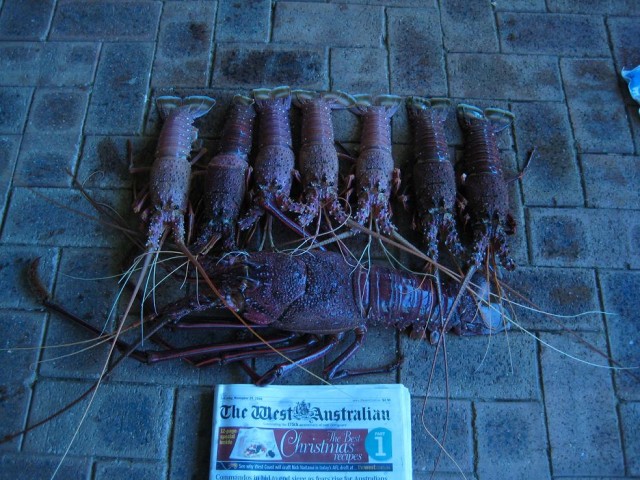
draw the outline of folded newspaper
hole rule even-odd
[[[214,404],[212,453],[210,480],[405,480],[412,477],[410,394],[404,385],[391,384],[385,385],[285,386],[256,387],[252,385],[217,385]]]

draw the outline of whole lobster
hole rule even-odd
[[[492,108],[483,111],[477,107],[460,103],[458,107],[458,119],[465,135],[465,151],[462,161],[458,164],[461,194],[467,202],[462,213],[471,229],[473,236],[473,251],[471,257],[472,266],[478,267],[488,258],[493,261],[493,254],[497,255],[505,268],[512,271],[515,267],[515,262],[510,258],[506,237],[515,233],[516,223],[509,211],[508,189],[500,159],[497,139],[497,135],[511,124],[514,117],[512,113],[504,110]]]

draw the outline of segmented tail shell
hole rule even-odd
[[[185,107],[190,116],[194,119],[204,116],[211,110],[216,103],[215,99],[207,96],[202,96],[196,95],[182,98],[174,96],[161,96],[156,99],[156,104],[162,118],[162,119],[166,119],[174,109],[181,107]]]

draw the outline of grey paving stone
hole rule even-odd
[[[590,155],[586,154],[581,156],[587,200],[587,206],[599,208],[613,208],[640,209],[640,194],[637,185],[640,180],[640,165],[638,157],[613,155]]]
[[[148,160],[153,159],[158,138],[143,137],[97,136],[90,135],[85,137],[77,173],[78,180],[89,188],[127,188],[131,186],[134,175],[130,173],[127,149],[127,141],[132,140],[134,159],[134,164],[138,165],[141,159],[145,165],[149,164]]]
[[[106,383],[100,386],[89,412],[70,451],[72,455],[90,455],[139,459],[164,459],[168,452],[171,417],[174,400],[172,390],[154,386],[115,384]],[[81,407],[73,409],[26,435],[25,450],[31,452],[63,453],[75,430],[85,409]],[[34,418],[40,418],[62,407],[86,390],[92,384],[73,381],[60,381],[42,380],[35,386],[32,414]]]
[[[329,38],[333,47],[377,47],[382,45],[384,30],[384,10],[380,7],[342,4],[341,5],[299,2],[278,2],[275,7],[273,30],[272,38],[274,42],[311,44],[316,45],[326,45]]]
[[[568,106],[578,149],[580,152],[599,153],[633,153],[634,149],[625,108],[620,105],[625,102],[618,87],[617,73],[612,62],[607,60],[571,59],[561,59],[561,66],[567,97]]]
[[[58,89],[40,88],[34,93],[33,102],[29,114],[26,133],[79,134],[82,128],[82,123],[85,117],[89,95],[89,91],[82,89]]]
[[[437,9],[415,11],[400,9],[387,9],[388,27],[388,43],[390,51],[391,92],[395,94],[414,94],[418,92],[427,92],[433,96],[447,96],[446,75],[442,47],[442,38],[439,13]]]
[[[94,213],[78,192],[59,189],[17,188],[14,189],[2,235],[2,241],[20,244],[50,246],[85,246],[94,247],[118,245],[121,241],[118,233],[111,228],[77,216],[64,209],[68,205],[85,212]],[[99,201],[106,202],[115,208],[124,210],[124,198],[121,191],[94,191],[90,193]]]
[[[497,52],[499,48],[495,19],[492,4],[485,2],[466,2],[462,0],[446,0],[442,2],[441,12],[444,46],[447,52]]]
[[[351,94],[364,93],[370,93],[375,94],[388,92],[389,86],[387,59],[387,53],[384,49],[366,48],[332,48],[330,56],[331,88],[337,90],[342,90]]]
[[[43,43],[23,42],[2,42],[0,45],[0,64],[4,66],[0,71],[0,85],[17,86],[23,87],[36,85],[39,77],[39,64],[43,49]]]
[[[0,310],[0,349],[0,362],[12,368],[4,368],[0,370],[0,403],[2,407],[2,420],[0,430],[2,436],[18,431],[24,427],[31,395],[31,384],[35,379],[35,363],[39,359],[40,352],[38,348],[41,344],[46,321],[46,316],[42,313]],[[1,450],[17,450],[19,446],[19,437],[8,444],[0,446]]]
[[[630,246],[629,251],[630,256],[629,261],[630,268],[635,269],[640,269],[640,218],[636,215],[631,215],[626,218],[629,224],[628,237]]]
[[[640,403],[629,403],[620,405],[620,412],[626,456],[627,468],[629,473],[633,475],[640,475],[640,460],[637,455],[637,452],[640,451],[640,436],[637,427],[640,423]]]
[[[48,31],[55,4],[54,0],[7,0],[0,16],[0,39],[5,40],[44,40]]]
[[[29,283],[27,273],[30,265],[33,260],[40,257],[40,264],[37,272],[45,288],[51,289],[58,260],[58,252],[54,249],[42,247],[23,247],[7,245],[1,245],[0,250],[0,289],[5,293],[0,299],[0,308],[8,308],[24,310],[32,310],[42,308]]]
[[[545,403],[549,433],[552,468],[555,475],[624,475],[624,464],[622,456],[618,423],[615,408],[615,396],[611,382],[611,376],[608,370],[587,365],[543,346],[541,356]],[[571,337],[552,334],[542,334],[541,339],[558,349],[580,359],[605,365],[607,361]],[[581,337],[603,351],[607,349],[602,335],[584,333]]]
[[[640,344],[640,334],[637,328],[637,313],[640,306],[640,301],[634,293],[640,291],[640,272],[610,271],[600,273],[600,279],[602,287],[605,311],[611,314],[606,316],[612,357],[621,365],[627,367],[640,365],[640,355],[638,351],[638,344]],[[617,370],[614,374],[618,396],[627,400],[640,400],[640,390],[638,386],[638,380],[626,372]]]
[[[32,94],[32,88],[4,87],[0,87],[0,134],[20,134],[23,130]]]
[[[162,15],[157,48],[153,67],[152,86],[167,85],[194,86],[206,87],[207,83],[212,44],[213,30],[213,25],[215,17],[216,3],[184,2],[170,2],[165,5]]]
[[[75,0],[64,0],[59,2],[51,29],[50,38],[57,40],[80,40],[129,41],[133,40],[142,41],[151,41],[155,40],[158,22],[162,5],[159,1],[129,1],[125,2],[111,1],[98,1],[89,3]]]
[[[475,428],[478,435],[478,473],[481,478],[503,478],[507,471],[510,479],[551,479],[547,454],[547,443],[544,410],[542,403],[498,402],[485,403],[475,402]]]
[[[640,64],[640,41],[637,35],[637,19],[632,17],[612,17],[607,20],[611,37],[615,59],[617,64],[618,70],[623,67],[632,68]],[[625,16],[628,13],[624,12]]]
[[[89,106],[85,127],[85,132],[95,134],[134,134],[139,132],[142,126],[149,79],[154,49],[154,43],[110,43],[104,45],[98,67],[94,89]],[[130,60],[135,57],[135,61]]]
[[[179,480],[187,478],[207,478],[209,472],[212,429],[213,391],[209,389],[178,389],[175,412],[173,421],[175,426],[172,439],[170,480]]]
[[[632,240],[631,235],[632,227],[627,220],[628,213],[621,210],[595,209],[568,209],[564,210],[533,208],[528,210],[528,223],[530,231],[532,258],[534,264],[542,266],[606,267],[626,267],[629,261],[628,255],[631,250]]]
[[[505,273],[504,280],[508,287],[514,289],[519,295],[514,293],[507,295],[515,302],[525,306],[525,308],[515,307],[516,318],[513,319],[520,325],[530,331],[545,330],[581,330],[602,331],[603,325],[601,314],[595,313],[587,315],[580,315],[586,312],[595,312],[600,310],[597,285],[594,274],[591,270],[530,267],[519,267],[513,272]],[[573,318],[560,318],[564,315],[570,316],[579,315]]]
[[[444,367],[441,348],[436,364],[434,378],[429,391],[431,396],[442,397],[476,399],[538,399],[540,395],[537,383],[538,379],[535,342],[529,336],[512,330],[507,334],[501,333],[493,336],[460,338],[453,335],[446,336],[446,345],[449,375],[449,393],[445,391]],[[436,348],[427,342],[413,340],[403,335],[401,339],[401,351],[405,360],[401,373],[401,380],[411,391],[415,395],[424,395],[428,389],[427,380]]]
[[[38,86],[80,86],[92,84],[97,64],[100,47],[100,43],[70,42],[47,42],[40,57],[39,76],[37,82]]]
[[[438,399],[427,398],[425,403],[425,398],[411,398],[413,468],[415,472],[423,473],[436,471],[441,472],[473,472],[474,458],[472,439],[472,414],[470,402],[452,400],[448,401],[448,422],[446,439],[443,451],[433,439],[432,435],[442,442],[445,424],[447,420],[447,401]],[[457,467],[452,461],[449,455],[456,461]]]
[[[439,472],[417,472],[413,471],[413,480],[458,480],[462,478],[460,472],[455,473]],[[478,480],[478,477],[476,475],[469,473],[465,473],[465,478],[468,480]]]
[[[454,53],[447,56],[450,96],[483,99],[526,100],[545,101],[563,100],[563,95],[559,72],[556,58],[543,55],[532,56],[509,54],[458,54]]]
[[[8,197],[9,189],[14,171],[15,166],[21,139],[21,135],[0,135],[0,158],[4,158],[4,162],[0,162],[0,215],[3,215]]]
[[[57,466],[60,461],[60,456],[7,455],[0,456],[0,480],[14,480],[18,478],[27,478],[31,480],[45,480],[50,479]],[[90,459],[67,457],[57,474],[61,478],[84,480],[89,480],[91,477],[91,463]]]
[[[138,462],[120,460],[111,462],[101,461],[96,463],[94,480],[122,480],[134,478],[141,480],[154,480],[166,478],[167,468],[163,463],[157,462]]]
[[[519,165],[522,169],[532,149],[536,149],[535,155],[522,180],[525,202],[526,206],[582,206],[584,202],[580,173],[573,148],[572,133],[566,106],[560,103],[538,102],[513,103],[511,110],[515,115],[515,136],[518,142]]]
[[[635,0],[547,0],[550,11],[591,14],[614,14],[627,15],[631,16],[640,14],[640,7]]]
[[[70,186],[72,181],[71,173],[74,171],[77,160],[81,137],[77,134],[43,135],[39,133],[24,134],[13,181],[13,186],[61,187]]]
[[[221,44],[216,49],[212,86],[257,87],[280,85],[293,85],[299,88],[325,89],[328,85],[327,72],[327,56],[323,48],[303,47],[292,48],[287,46],[252,44]]]
[[[220,2],[216,19],[215,42],[266,42],[269,38],[271,11],[271,2],[268,0],[252,0],[249,2]]]
[[[504,52],[578,56],[586,57],[595,56],[609,56],[606,28],[602,17],[587,15],[575,15],[540,13],[499,13],[497,17],[500,34],[502,48]],[[562,35],[557,34],[562,30]]]

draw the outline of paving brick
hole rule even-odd
[[[82,86],[92,84],[97,64],[100,47],[100,43],[70,42],[50,42],[44,44],[44,48],[39,58],[40,62],[37,86]]]
[[[473,472],[474,458],[472,443],[472,429],[471,424],[472,414],[470,402],[450,400],[448,406],[448,421],[446,441],[444,445],[445,452],[436,444],[431,435],[442,441],[445,423],[447,418],[447,401],[438,399],[427,398],[425,403],[425,398],[411,398],[413,468],[415,472],[431,472],[435,469],[440,472]],[[449,455],[454,459],[458,466],[453,463]]]
[[[131,134],[138,133],[142,125],[154,47],[153,43],[124,43],[118,44],[112,43],[103,45],[101,57],[96,76],[96,80],[87,115],[85,127],[85,132],[95,134]]]
[[[0,135],[0,158],[4,158],[4,162],[0,162],[0,217],[3,217],[3,215],[8,197],[9,190],[16,162],[21,139],[21,136],[17,135]]]
[[[0,71],[0,85],[18,86],[22,87],[36,85],[39,74],[39,64],[43,49],[43,43],[21,42],[2,42],[0,45],[0,64],[4,66]]]
[[[26,119],[28,108],[31,100],[32,88],[0,87],[0,134],[17,134],[22,133]]]
[[[74,86],[87,85],[92,82],[99,51],[99,44],[95,43],[75,42],[52,42],[48,43],[30,42],[1,42],[0,47],[0,62],[7,67],[0,70],[0,84],[4,85],[27,86]]]
[[[134,478],[141,480],[154,480],[166,478],[166,473],[167,467],[162,463],[156,462],[152,463],[148,462],[137,462],[117,460],[119,461],[105,462],[101,461],[96,463],[94,480],[122,480]]]
[[[1,423],[0,432],[2,436],[18,431],[24,427],[31,395],[31,384],[35,378],[34,364],[38,360],[40,352],[38,348],[41,344],[45,325],[45,315],[41,313],[0,310],[0,361],[5,365],[11,365],[11,368],[4,368],[0,370],[0,401],[2,405],[3,419]],[[1,450],[17,450],[19,443],[19,437],[8,444],[0,446]]]
[[[559,72],[556,58],[542,55],[535,56],[506,54],[451,54],[447,56],[450,96],[484,99],[527,100],[544,101],[563,100],[563,95]]]
[[[490,3],[482,2],[467,2],[463,0],[446,0],[442,2],[441,12],[444,46],[447,52],[497,52],[499,48],[493,7]]]
[[[550,11],[591,14],[614,14],[627,15],[631,16],[640,14],[640,5],[634,0],[546,0]]]
[[[172,390],[153,386],[118,384],[105,384],[101,385],[86,418],[70,451],[71,454],[144,459],[164,459],[168,451],[171,415],[174,401]],[[25,450],[31,452],[63,453],[79,423],[85,409],[81,407],[73,409],[47,423],[41,427],[26,435]],[[87,389],[91,384],[72,381],[60,381],[42,380],[35,386],[32,414],[35,418],[41,418],[62,407]]]
[[[461,477],[460,471],[456,473],[438,472],[415,472],[414,470],[412,479],[417,480],[457,480],[461,478],[465,478],[468,480],[478,480],[478,477],[476,475],[469,473],[465,473],[465,477]]]
[[[617,208],[640,209],[640,193],[637,186],[640,181],[640,162],[638,157],[613,155],[585,155],[580,156],[583,168],[587,201],[587,206],[599,208]]]
[[[389,86],[387,59],[387,53],[384,49],[364,48],[332,48],[330,57],[331,89],[342,90],[352,94],[363,93],[370,93],[375,94],[388,92]]]
[[[566,106],[559,103],[539,102],[513,103],[511,110],[515,115],[515,135],[518,140],[519,165],[522,169],[532,149],[536,148],[536,154],[522,180],[525,202],[526,206],[582,206],[584,202],[580,173],[573,148],[572,133]]]
[[[543,12],[547,10],[546,5],[544,0],[512,0],[508,2],[496,2],[494,7],[496,11],[515,11],[519,12],[528,11],[539,11]]]
[[[217,15],[215,34],[215,42],[236,42],[240,41],[249,42],[264,42],[268,41],[269,35],[271,12],[271,2],[268,0],[252,0],[248,2],[220,2]]]
[[[540,13],[501,13],[497,16],[502,48],[504,52],[579,56],[585,57],[594,56],[608,56],[609,52],[606,29],[602,17],[587,15],[575,15]],[[558,35],[558,31],[562,31],[562,35]]]
[[[49,26],[53,12],[55,3],[53,0],[7,0],[0,16],[0,39],[7,40],[41,40],[45,39]]]
[[[111,228],[69,213],[63,207],[71,205],[84,212],[94,213],[77,191],[39,188],[15,188],[8,208],[7,219],[3,228],[2,241],[30,245],[55,246],[87,246],[91,247],[116,246],[120,240],[120,235]],[[124,203],[128,203],[121,191],[92,191],[91,194],[99,201],[106,202],[115,208],[124,210]]]
[[[24,135],[13,181],[14,186],[62,187],[71,185],[72,179],[70,173],[74,171],[78,155],[80,138],[78,134],[43,135],[38,133],[32,133]]]
[[[461,338],[451,335],[446,338],[446,345],[449,375],[449,397],[454,398],[483,399],[539,399],[535,342],[529,336],[512,330],[506,334],[502,333],[489,337],[465,337]],[[424,395],[428,387],[427,381],[435,349],[428,342],[412,340],[405,336],[401,336],[401,351],[405,360],[401,373],[401,380],[411,391],[415,395]],[[430,390],[430,395],[438,397],[446,397],[443,359],[440,353],[436,363],[434,378]]]
[[[544,395],[549,433],[552,468],[555,475],[624,475],[624,465],[621,450],[619,430],[615,406],[615,398],[609,370],[587,365],[543,346],[541,355]],[[606,365],[606,360],[590,349],[568,336],[561,336],[554,334],[541,334],[541,340],[579,359]],[[581,334],[584,339],[602,350],[606,350],[606,344],[602,335],[590,334]]]
[[[30,480],[46,480],[51,478],[60,461],[60,456],[45,456],[47,457],[28,455],[11,455],[7,454],[0,457],[0,480],[13,480],[19,478],[27,478]],[[67,457],[57,473],[60,478],[83,480],[90,480],[91,476],[91,460],[71,457]]]
[[[634,367],[640,364],[640,355],[638,349],[640,342],[640,334],[637,328],[637,313],[640,308],[640,301],[634,292],[640,292],[640,272],[609,271],[600,273],[604,304],[604,309],[611,314],[606,316],[612,357],[621,365],[627,367]],[[640,401],[640,389],[638,389],[638,380],[624,371],[616,371],[614,375],[618,396],[628,400]]]
[[[209,474],[209,462],[211,445],[212,427],[213,393],[211,389],[200,390],[190,389],[179,389],[177,394],[175,414],[173,421],[174,429],[172,440],[170,478],[172,480],[180,480],[188,478],[207,478]]]
[[[134,161],[137,166],[141,159],[146,166],[153,158],[158,138],[142,137],[96,136],[91,135],[85,137],[77,173],[78,180],[84,184],[85,180],[87,188],[127,188],[131,186],[134,175],[129,172],[129,161],[127,151],[127,141],[132,140]]]
[[[612,62],[607,60],[561,59],[561,66],[567,97],[570,115],[574,130],[577,145],[579,152],[600,153],[633,153],[634,149],[625,109],[621,105],[625,102],[618,87],[617,74]]]
[[[620,415],[622,426],[628,472],[632,475],[640,475],[640,460],[636,452],[640,451],[640,434],[637,427],[640,423],[640,403],[629,403],[620,405]]]
[[[314,47],[294,48],[276,45],[246,44],[221,44],[216,49],[215,60],[212,85],[227,85],[236,87],[259,87],[279,85],[292,85],[298,88],[307,88],[322,89],[327,88],[327,56],[324,49]]]
[[[629,264],[631,269],[640,269],[640,218],[636,215],[630,215],[624,220],[627,220],[629,224],[629,242],[630,246],[629,253]]]
[[[637,34],[637,18],[629,17],[612,17],[608,19],[608,23],[615,60],[619,71],[622,67],[633,68],[640,63],[640,40]]]
[[[381,47],[384,33],[384,13],[381,7],[366,6],[362,5],[306,3],[300,2],[277,2],[275,9],[272,39],[276,42],[297,43],[320,45],[327,45],[327,38],[331,40],[331,45],[337,47]]]
[[[49,38],[57,40],[98,40],[111,41],[115,40],[126,41],[154,41],[162,4],[158,1],[129,1],[125,2],[111,1],[97,1],[89,3],[75,0],[63,0],[58,3]],[[131,61],[135,63],[135,57],[131,57]]]
[[[162,15],[157,49],[153,68],[152,85],[206,86],[210,67],[209,61],[211,55],[213,31],[213,25],[215,17],[215,3],[187,2],[170,2],[165,5]]]
[[[564,210],[533,208],[528,210],[528,223],[530,231],[532,258],[535,265],[548,266],[599,267],[627,267],[629,260],[629,255],[633,243],[632,228],[628,221],[629,213],[622,210],[594,209],[568,209]]]
[[[510,479],[550,479],[544,411],[542,403],[498,402],[484,403],[478,401],[475,405],[475,428],[478,435],[478,473],[481,478],[500,478],[507,472]]]
[[[388,43],[390,51],[389,57],[391,76],[391,92],[395,94],[414,94],[418,92],[427,92],[433,96],[447,96],[446,75],[442,47],[442,37],[439,14],[437,9],[415,11],[400,9],[387,9],[388,25]]]
[[[44,88],[36,90],[29,115],[26,132],[33,133],[80,134],[87,107],[89,92],[85,90],[53,89]]]
[[[507,285],[523,296],[525,300],[514,294],[508,296],[515,302],[525,305],[526,309],[515,307],[516,319],[518,324],[530,331],[545,330],[581,330],[602,331],[603,325],[601,314],[595,313],[584,315],[580,315],[586,312],[596,312],[600,310],[597,285],[594,274],[591,270],[530,267],[519,267],[515,271],[505,274],[504,280]],[[575,317],[560,318],[564,315],[568,316],[579,315]],[[547,315],[542,312],[547,312],[552,315]]]

